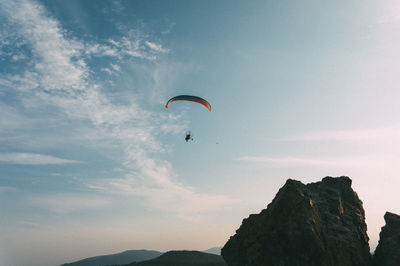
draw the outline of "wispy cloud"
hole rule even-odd
[[[140,180],[135,176],[128,175],[123,179],[119,179],[110,180],[109,184],[124,193],[139,196],[146,198],[146,204],[150,207],[165,210],[174,211],[181,215],[195,212],[199,212],[219,209],[224,206],[233,202],[231,198],[221,195],[211,195],[196,192],[194,188],[186,186],[180,182],[174,181],[171,175],[172,171],[170,165],[165,163],[155,161],[149,158],[135,158],[139,162],[140,169],[145,178]]]
[[[0,186],[0,193],[3,193],[16,190],[16,188],[11,186]]]
[[[14,107],[9,106],[0,102],[0,131],[22,128],[26,128],[30,126],[31,126],[31,121],[18,112],[18,110]],[[10,85],[12,85],[10,81],[6,82],[3,82]],[[0,86],[2,85],[2,81],[0,78]]]
[[[146,41],[145,44],[151,49],[157,52],[165,53],[169,52],[169,50],[164,48],[163,48],[161,44],[154,43],[152,42]]]
[[[302,134],[300,135],[286,136],[275,139],[275,140],[280,141],[359,141],[380,140],[378,139],[384,140],[389,138],[391,139],[395,138],[400,140],[400,127],[382,127],[384,128],[362,129],[334,130],[319,131]]]
[[[99,209],[103,208],[109,205],[110,201],[106,200],[106,199],[94,196],[87,196],[79,194],[58,194],[56,195],[43,195],[29,198],[29,202],[32,206],[46,209],[53,212],[58,213],[68,213],[76,211]]]
[[[53,156],[41,154],[29,153],[0,153],[0,162],[4,163],[15,164],[39,165],[60,164],[81,163],[80,161],[71,160],[59,158]]]
[[[121,71],[121,67],[117,64],[112,64],[111,62],[110,67],[102,68],[100,70],[107,73],[107,74],[112,75],[117,73]]]
[[[119,65],[113,64],[111,64],[111,68],[116,71],[119,72],[121,70]]]
[[[101,68],[101,71],[105,72],[110,75],[114,74],[113,73],[113,71],[109,68]]]
[[[17,23],[21,34],[25,36],[31,44],[35,44],[32,47],[34,53],[41,60],[35,60],[33,71],[26,73],[27,75],[36,74],[30,77],[37,77],[36,80],[40,82],[39,84],[45,91],[58,90],[78,90],[85,86],[85,79],[88,75],[83,62],[76,58],[82,49],[82,44],[77,41],[63,39],[63,32],[59,29],[58,22],[52,18],[46,16],[46,12],[42,6],[36,3],[27,1],[14,1],[1,4],[4,10],[12,23]]]
[[[174,22],[169,21],[171,20],[166,19],[165,21],[166,29],[161,32],[163,35],[168,34],[169,34],[176,25],[176,23]]]
[[[84,54],[88,56],[105,57],[115,57],[119,59],[119,60],[123,60],[125,56],[136,58],[140,58],[149,60],[153,61],[157,59],[157,54],[168,53],[170,49],[163,48],[161,44],[145,40],[145,36],[144,36],[136,31],[131,30],[127,32],[127,36],[123,36],[122,38],[118,39],[108,39],[106,43],[102,44],[94,43],[89,43],[83,44],[85,47]]]
[[[312,159],[307,158],[295,157],[278,157],[258,156],[246,156],[239,158],[239,161],[261,164],[265,166],[274,167],[286,167],[313,166],[334,166],[338,164],[336,161]]]
[[[17,88],[21,102],[27,110],[33,112],[47,107],[54,109],[68,119],[92,128],[87,138],[101,145],[112,142],[112,149],[122,157],[122,165],[130,173],[120,177],[86,184],[88,189],[99,190],[104,187],[109,187],[112,193],[131,194],[145,199],[145,203],[150,207],[181,212],[190,212],[194,210],[203,210],[219,208],[230,200],[224,196],[203,194],[175,180],[172,168],[166,160],[157,159],[157,154],[164,151],[163,144],[156,138],[160,134],[170,133],[182,129],[173,116],[153,113],[143,107],[133,94],[122,102],[115,102],[108,98],[102,83],[95,78],[96,74],[90,67],[89,62],[93,56],[111,57],[115,59],[105,71],[121,71],[118,62],[130,57],[139,58],[153,62],[159,54],[169,52],[166,48],[134,30],[128,31],[127,35],[101,44],[85,42],[68,36],[57,20],[51,17],[39,3],[23,0],[12,2],[2,2],[0,6],[10,20],[10,24],[29,44],[32,54],[31,63],[24,72],[16,75],[3,74],[4,83],[9,83],[7,87]],[[48,155],[15,153],[3,155],[3,162],[42,164],[71,163],[76,161],[57,158]],[[55,198],[53,196],[47,199],[35,199],[33,203],[53,209],[71,210],[75,209],[64,201],[69,201],[69,197]],[[92,207],[102,206],[105,202],[95,199],[85,198],[81,200],[72,200],[73,205]],[[161,78],[157,76],[155,80],[160,83]]]
[[[244,156],[238,159],[240,161],[257,165],[269,168],[295,168],[314,167],[332,169],[371,169],[400,168],[400,157],[393,155],[355,155],[351,156],[347,155],[341,156],[321,156],[317,158],[304,156]]]
[[[27,56],[21,53],[17,54],[14,54],[12,57],[12,61],[18,61],[22,60],[27,59]]]

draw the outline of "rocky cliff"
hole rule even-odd
[[[337,178],[325,177],[322,181],[305,185],[301,182],[289,179],[279,191],[271,203],[261,213],[250,215],[225,245],[222,250],[222,255],[229,266],[338,266],[365,266],[370,265],[370,257],[366,224],[362,203],[351,187],[352,182],[350,178],[342,176]]]
[[[386,225],[381,230],[379,243],[376,249],[374,256],[374,265],[379,266],[396,266],[400,265],[400,216],[389,212],[385,213],[384,217]]]

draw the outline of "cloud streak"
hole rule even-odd
[[[40,154],[30,153],[0,153],[0,162],[4,163],[13,164],[37,165],[53,165],[62,164],[81,163],[80,161],[64,159],[55,157],[53,156]]]
[[[4,193],[12,191],[15,191],[16,189],[15,187],[7,186],[0,186],[0,193]]]
[[[384,128],[366,129],[360,129],[338,130],[334,130],[320,131],[308,133],[302,135],[286,136],[279,138],[274,140],[281,141],[362,141],[379,140],[392,139],[396,139],[400,140],[400,127],[382,127]]]
[[[79,194],[58,194],[56,195],[49,195],[33,197],[29,198],[29,202],[32,206],[46,209],[52,212],[63,214],[72,212],[77,211],[99,209],[101,209],[111,204],[109,201],[103,198],[92,196],[87,196]]]
[[[89,138],[97,144],[112,143],[112,148],[121,155],[123,167],[129,171],[122,177],[97,181],[86,185],[88,189],[107,187],[114,189],[110,193],[128,194],[144,198],[146,206],[180,213],[217,208],[230,201],[226,197],[202,194],[174,180],[172,168],[168,162],[157,158],[158,153],[164,152],[163,144],[156,138],[157,134],[176,132],[181,126],[177,124],[174,117],[163,114],[157,114],[143,108],[133,94],[123,103],[112,101],[108,98],[102,83],[95,78],[96,73],[90,67],[89,61],[95,56],[115,58],[106,72],[113,73],[122,70],[116,63],[128,57],[139,58],[152,62],[157,59],[158,55],[169,52],[166,48],[133,30],[129,31],[127,36],[101,44],[84,42],[73,38],[68,38],[66,32],[56,20],[50,16],[42,6],[35,2],[21,0],[13,2],[2,2],[0,6],[6,14],[12,26],[30,44],[32,55],[31,66],[22,73],[13,75],[3,74],[3,83],[9,83],[7,87],[16,87],[19,93],[19,98],[26,109],[32,112],[46,108],[54,108],[64,117],[92,128]],[[55,164],[76,163],[76,161],[63,159],[41,154],[11,153],[3,155],[3,162],[31,164]],[[52,200],[35,199],[35,204],[52,209],[73,209],[62,204],[65,199],[55,200],[63,206],[53,205]],[[95,201],[87,207],[102,205],[104,202]]]
[[[170,50],[163,48],[161,44],[154,43],[152,42],[146,41],[145,44],[151,49],[157,52],[164,53],[170,52],[168,51]]]
[[[289,167],[312,166],[334,166],[338,164],[337,162],[328,160],[309,159],[297,157],[278,157],[258,156],[245,156],[238,159],[241,161],[260,164],[265,166],[274,167],[285,167],[289,166]]]
[[[317,158],[286,156],[281,157],[265,156],[244,156],[238,159],[240,161],[268,168],[298,168],[311,167],[315,168],[338,169],[398,169],[399,167],[400,157],[393,155],[356,155],[352,156],[344,155],[343,156],[321,157]]]

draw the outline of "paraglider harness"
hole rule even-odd
[[[186,134],[185,141],[188,142],[190,140],[194,141],[193,140],[193,139],[190,131],[187,131]]]

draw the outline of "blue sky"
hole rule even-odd
[[[142,248],[164,251],[174,249],[204,249],[223,245],[245,217],[266,207],[287,178],[295,178],[305,183],[318,181],[325,176],[349,175],[353,180],[353,187],[364,202],[372,250],[376,246],[385,211],[399,212],[400,132],[399,52],[400,4],[393,0],[377,1],[337,1],[326,3],[314,1],[119,1],[19,1],[0,1],[0,213],[0,265],[55,265],[91,256]],[[174,103],[166,110],[164,104],[171,97],[180,94],[192,94],[208,99],[213,109],[211,113],[202,106],[191,103]],[[193,131],[194,141],[188,144],[184,141],[185,130]]]

